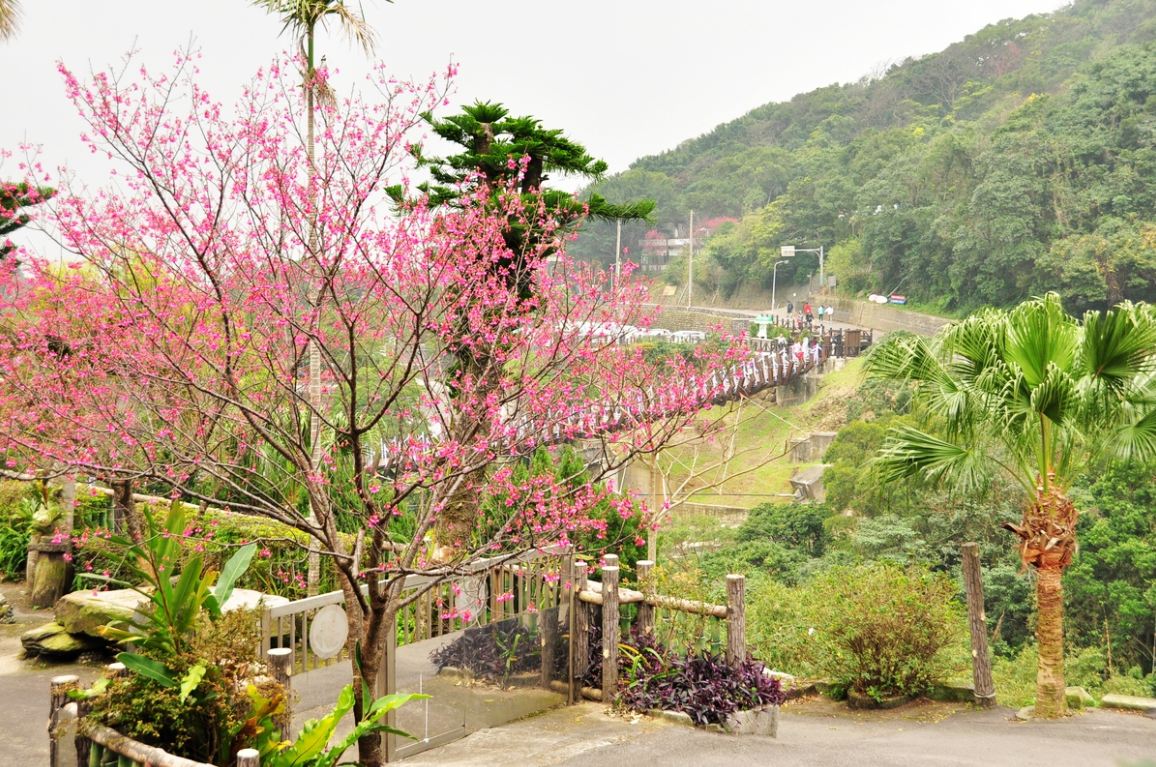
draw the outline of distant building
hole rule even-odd
[[[670,262],[678,259],[689,246],[690,239],[682,227],[675,226],[671,237],[656,228],[646,233],[640,243],[641,252],[639,262],[640,272],[652,274],[662,272]],[[704,244],[721,225],[728,223],[737,223],[737,219],[730,217],[715,217],[695,225],[694,240],[696,249]]]

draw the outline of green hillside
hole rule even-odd
[[[768,285],[780,244],[826,248],[842,294],[900,291],[923,304],[957,312],[987,304],[1006,305],[1049,289],[1062,292],[1068,310],[1077,311],[1125,299],[1156,300],[1156,0],[1081,0],[1058,12],[993,24],[939,53],[896,65],[880,78],[818,89],[783,103],[768,104],[660,155],[640,159],[623,173],[605,180],[595,190],[611,199],[652,198],[658,202],[654,227],[670,234],[694,210],[697,221],[723,216],[741,218],[738,224],[723,224],[695,261],[702,289],[727,295],[742,285]],[[593,224],[574,247],[581,256],[606,258],[614,252],[612,232]],[[814,256],[801,255],[779,270],[779,280],[803,279],[817,268]],[[626,229],[626,243],[636,255],[646,225]],[[683,274],[677,262],[668,271]]]

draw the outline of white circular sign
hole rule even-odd
[[[325,659],[333,657],[340,653],[346,642],[348,635],[348,626],[346,614],[342,607],[335,604],[331,604],[320,609],[314,616],[311,622],[309,632],[309,645],[314,654],[321,659]]]

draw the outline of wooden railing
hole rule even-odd
[[[585,562],[576,562],[573,568],[574,607],[569,688],[574,691],[573,697],[583,696],[607,702],[613,701],[617,694],[621,615],[622,605],[635,604],[639,605],[634,621],[634,630],[646,634],[654,634],[657,609],[725,621],[726,637],[726,659],[733,664],[746,658],[745,616],[745,577],[733,574],[727,576],[727,604],[721,605],[663,595],[654,592],[653,561],[643,560],[636,563],[637,578],[642,590],[622,588],[619,584],[618,556],[604,556],[600,581],[589,581]],[[581,676],[589,666],[589,647],[584,638],[593,614],[586,605],[601,607],[601,690],[594,690],[581,687]]]

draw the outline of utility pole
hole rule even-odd
[[[621,233],[622,223],[620,218],[617,222],[615,260],[614,283],[615,290],[620,287],[621,269],[621,255],[622,251],[621,240]]]
[[[693,282],[693,265],[694,247],[693,228],[694,214],[692,209],[689,215],[689,242],[688,264],[687,271],[687,304],[688,308],[692,306]]]

